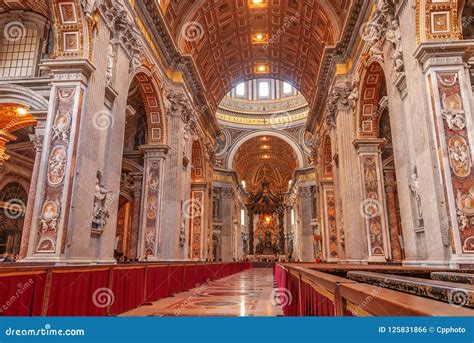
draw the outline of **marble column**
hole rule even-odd
[[[42,148],[44,136],[44,128],[36,127],[35,130],[35,134],[30,137],[34,145],[35,151],[35,156],[34,165],[31,177],[27,205],[25,213],[19,256],[20,259],[24,259],[27,255],[28,249],[28,245],[30,234],[33,217],[33,210],[35,202],[38,179],[41,161]]]
[[[364,218],[368,249],[368,257],[369,261],[385,262],[390,256],[390,247],[388,243],[388,226],[386,209],[385,194],[383,187],[383,174],[381,156],[381,151],[385,141],[382,139],[366,139],[354,141],[356,146],[359,159],[360,168],[362,175],[361,179],[364,199],[362,209],[362,214]]]
[[[393,261],[397,262],[401,262],[403,260],[403,256],[400,242],[401,238],[399,217],[398,213],[397,198],[397,187],[395,175],[395,170],[388,170],[384,172],[384,182],[387,205],[387,214],[389,227],[390,237],[390,241],[392,257]]]
[[[279,246],[279,254],[282,255],[285,253],[285,229],[284,220],[285,222],[284,210],[282,210],[282,211],[278,213],[279,229],[279,234],[278,238]]]
[[[80,131],[85,120],[82,109],[85,102],[85,96],[89,78],[94,68],[87,60],[64,61],[60,60],[47,60],[42,63],[54,76],[52,83],[50,98],[50,106],[47,118],[44,141],[36,188],[35,200],[27,258],[23,261],[40,261],[61,262],[68,258],[65,247],[70,247],[73,242],[72,237],[75,226],[70,226],[70,220],[75,207],[72,198],[82,195],[74,187],[80,177],[77,150],[88,142],[78,137],[85,132]],[[77,244],[84,244],[89,241],[83,238]],[[93,184],[87,191],[90,195],[93,190]]]
[[[222,188],[222,221],[221,244],[221,257],[223,261],[232,261],[232,240],[233,218],[233,200],[234,192],[232,188]]]
[[[301,258],[301,262],[311,262],[314,258],[313,232],[311,222],[311,216],[313,196],[310,186],[307,185],[300,187],[299,191],[300,199],[300,208],[301,212],[300,217],[300,232],[299,241],[301,244],[299,250]]]
[[[248,246],[247,250],[249,255],[253,255],[254,253],[254,213],[252,208],[247,208],[248,224]]]
[[[144,153],[144,172],[142,184],[143,193],[142,194],[140,235],[139,254],[140,259],[151,260],[157,260],[159,255],[159,248],[162,243],[160,240],[164,220],[162,212],[160,210],[164,201],[164,166],[166,157],[169,147],[165,145],[145,145],[140,148]]]
[[[207,207],[206,198],[205,196],[207,192],[207,183],[203,182],[195,182],[191,184],[191,200],[193,205],[191,209],[189,224],[189,246],[190,250],[189,254],[189,258],[196,260],[204,260],[204,255],[205,229],[204,225],[205,225],[208,213],[205,211]]]
[[[185,214],[192,208],[192,203],[189,199],[190,194],[184,194],[188,188],[186,183],[190,183],[190,178],[186,178],[189,172],[187,166],[189,162],[185,155],[185,151],[187,147],[184,136],[185,132],[185,121],[190,111],[190,107],[187,99],[184,94],[179,91],[173,91],[167,95],[168,103],[168,140],[169,150],[165,165],[164,174],[162,212],[163,219],[162,226],[167,229],[160,232],[160,244],[159,255],[160,259],[181,259],[186,258],[185,254],[187,250],[183,241],[183,235],[188,238],[186,223],[188,215]]]
[[[469,100],[472,96],[472,86],[464,64],[466,53],[474,44],[470,41],[434,42],[421,44],[414,55],[423,68],[425,102],[429,104],[426,116],[429,137],[433,140],[430,168],[418,168],[421,190],[426,186],[421,182],[428,176],[434,175],[434,183],[437,187],[431,198],[422,193],[424,220],[426,235],[428,259],[434,262],[448,263],[454,267],[464,264],[472,264],[474,260],[474,214],[471,207],[474,202],[474,167],[473,163],[474,145],[474,115]],[[441,211],[442,216],[431,215],[431,207]],[[437,170],[436,174],[427,175],[427,170],[432,168]],[[444,247],[449,247],[446,258]],[[438,225],[430,225],[434,221],[439,221]],[[429,208],[424,206],[430,199]]]
[[[338,105],[336,112],[336,125],[337,135],[338,157],[339,165],[338,184],[340,199],[342,207],[342,217],[340,221],[343,224],[345,256],[345,261],[349,263],[357,263],[364,262],[368,256],[365,229],[363,218],[360,213],[360,208],[363,201],[361,186],[356,180],[360,180],[361,177],[359,169],[357,154],[353,144],[355,137],[355,122],[354,109],[346,106]]]
[[[133,192],[132,211],[131,231],[130,240],[130,258],[132,259],[139,258],[138,249],[140,226],[140,222],[141,214],[140,216],[141,205],[140,207],[141,202],[142,192],[143,178],[142,174],[132,174],[134,182]]]

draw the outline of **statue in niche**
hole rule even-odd
[[[106,81],[107,85],[110,85],[112,81],[116,54],[115,53],[114,48],[112,44],[109,44],[107,52],[107,62],[106,77]]]
[[[387,40],[392,43],[393,49],[394,49],[392,57],[394,61],[394,67],[397,72],[404,72],[404,63],[403,58],[401,34],[399,24],[397,20],[393,20],[387,31],[386,36]]]
[[[417,173],[416,172],[411,175],[409,182],[409,187],[414,197],[416,204],[417,215],[417,219],[420,220],[423,218],[423,212],[421,200],[421,189],[419,185],[419,182]]]
[[[109,211],[107,208],[107,194],[112,192],[105,189],[105,188],[101,183],[101,176],[100,172],[97,172],[96,182],[94,196],[94,204],[92,224],[92,228],[96,230],[102,231],[106,224],[107,219],[109,216]]]
[[[137,126],[138,126],[134,139],[134,148],[137,149],[141,146],[145,144],[146,140],[146,135],[145,126],[146,126],[142,119],[140,118],[137,122]]]
[[[183,156],[187,156],[187,150],[189,138],[189,127],[186,125],[183,129],[183,144],[182,148],[183,152]]]
[[[181,225],[179,239],[179,247],[182,248],[185,246],[186,241],[185,224],[185,219],[183,219]]]

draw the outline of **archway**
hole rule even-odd
[[[285,228],[287,224],[284,219],[286,210],[285,195],[289,190],[295,170],[299,167],[297,153],[287,141],[273,135],[256,135],[255,137],[246,139],[244,143],[240,144],[233,158],[232,164],[240,181],[249,195],[245,205],[247,209],[247,222],[245,235],[248,239],[246,250],[251,255],[258,255],[258,258],[272,258],[271,256],[281,255],[285,254]]]
[[[289,145],[296,156],[297,163],[297,167],[300,168],[304,167],[304,163],[305,159],[300,147],[296,141],[290,136],[278,131],[262,130],[251,132],[239,138],[233,145],[228,154],[226,161],[226,167],[231,170],[234,169],[233,163],[234,165],[235,156],[237,152],[241,147],[245,143],[250,140],[260,136],[274,137],[279,139],[285,142]]]
[[[372,62],[366,69],[362,77],[361,94],[357,120],[357,135],[359,139],[358,144],[359,152],[361,147],[375,147],[374,154],[361,156],[362,170],[364,177],[364,191],[367,195],[363,205],[370,212],[373,208],[375,212],[366,215],[368,226],[369,244],[372,248],[372,255],[383,254],[383,239],[374,232],[380,225],[381,232],[384,225],[384,218],[387,218],[391,259],[395,262],[401,262],[403,258],[400,211],[398,196],[397,180],[390,121],[390,115],[385,76],[383,68],[378,62]],[[381,169],[382,180],[378,180],[379,169]],[[382,194],[378,194],[379,190],[377,184],[381,185]]]
[[[0,191],[0,256],[8,255],[16,259],[20,252],[21,239],[27,202],[28,198],[26,189],[18,182],[14,181],[11,181],[4,186]]]
[[[163,145],[166,141],[166,131],[161,99],[155,83],[147,69],[140,68],[133,77],[130,84],[126,112],[126,123],[125,127],[119,205],[115,247],[117,258],[135,260],[142,256],[139,249],[141,243],[140,238],[141,226],[141,214],[143,213],[146,219],[144,224],[155,232],[159,208],[157,202],[159,198],[155,193],[160,188],[156,173],[147,174],[151,179],[146,179],[145,170],[152,168],[146,164],[149,148]],[[146,208],[148,212],[142,213],[142,197],[146,197]],[[148,256],[155,253],[153,247],[148,247]],[[149,232],[148,234],[154,237],[155,233]],[[143,185],[151,186],[143,189]],[[150,241],[157,241],[151,238]]]

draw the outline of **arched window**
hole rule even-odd
[[[17,255],[20,249],[21,237],[27,200],[27,194],[23,187],[18,182],[10,182],[0,192],[0,255]]]
[[[32,12],[16,11],[10,11],[0,15],[0,29],[3,34],[0,38],[0,78],[13,78],[32,77],[37,76],[39,70],[38,66],[41,55],[44,49],[44,42],[46,42],[47,31],[46,18],[38,14]]]

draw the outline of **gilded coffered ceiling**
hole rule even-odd
[[[0,0],[0,13],[9,10],[25,10],[32,11],[46,17],[50,16],[49,15],[48,1],[28,0]]]
[[[279,138],[270,136],[260,136],[251,139],[241,145],[236,154],[234,160],[233,165],[238,175],[240,180],[245,180],[248,192],[254,192],[260,189],[261,182],[265,179],[270,183],[270,187],[275,193],[288,191],[288,183],[292,178],[293,173],[298,164],[296,155],[291,146],[283,140]]]
[[[350,6],[351,0],[312,0],[308,1],[288,0],[208,0],[196,1],[174,0],[165,4],[164,9],[166,21],[176,43],[183,54],[190,54],[193,58],[205,87],[208,100],[212,109],[216,109],[220,101],[227,92],[239,82],[259,77],[269,77],[287,81],[294,85],[310,101],[314,95],[315,85],[325,48],[333,45],[337,42]]]

